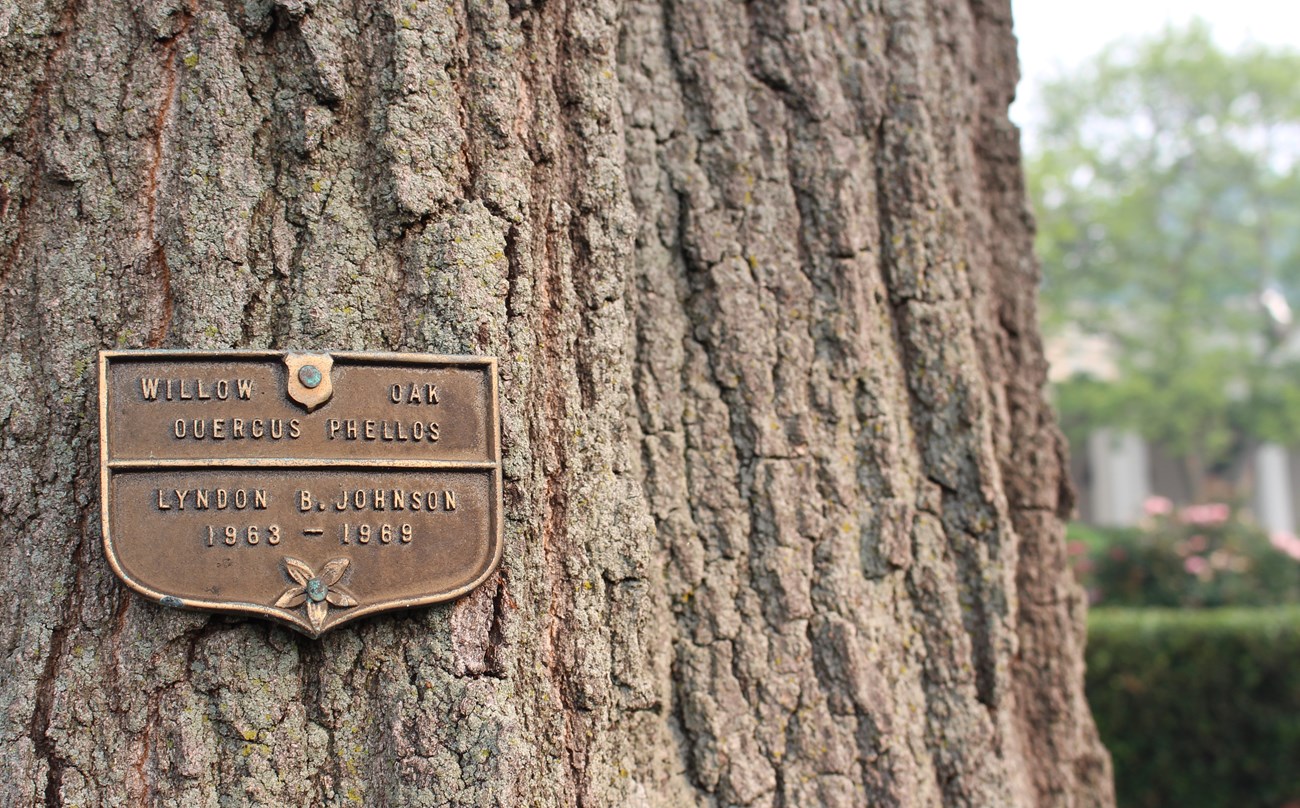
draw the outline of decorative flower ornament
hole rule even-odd
[[[291,557],[284,557],[283,561],[288,575],[297,585],[286,590],[274,604],[281,608],[294,608],[305,603],[308,617],[314,629],[320,631],[330,604],[341,609],[358,605],[358,601],[345,589],[336,585],[350,563],[348,558],[336,558],[326,563],[317,575],[306,563]]]

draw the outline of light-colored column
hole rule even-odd
[[[1146,444],[1137,433],[1112,429],[1101,429],[1090,435],[1088,444],[1093,500],[1092,521],[1099,526],[1119,527],[1135,525],[1143,514],[1143,504],[1150,495],[1150,470]]]
[[[1287,452],[1284,447],[1274,444],[1264,444],[1257,448],[1255,455],[1255,504],[1257,518],[1261,526],[1270,532],[1293,532],[1295,528],[1294,514],[1291,493],[1290,471]]]

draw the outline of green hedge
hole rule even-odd
[[[1300,607],[1273,608],[1200,610],[1094,609],[1089,620],[1087,692],[1102,737],[1113,756],[1120,807],[1165,806],[1200,808],[1282,807],[1300,799]]]

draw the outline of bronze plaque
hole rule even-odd
[[[167,606],[255,614],[280,620],[313,637],[350,620],[380,611],[430,604],[458,597],[482,583],[495,570],[502,553],[502,498],[496,361],[492,358],[344,352],[323,354],[258,351],[104,351],[99,356],[102,519],[105,553],[116,574],[132,589]]]

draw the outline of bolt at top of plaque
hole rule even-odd
[[[287,389],[288,395],[310,412],[322,405],[332,397],[333,390],[330,374],[333,363],[332,357],[327,354],[288,354],[283,359],[288,370]]]

